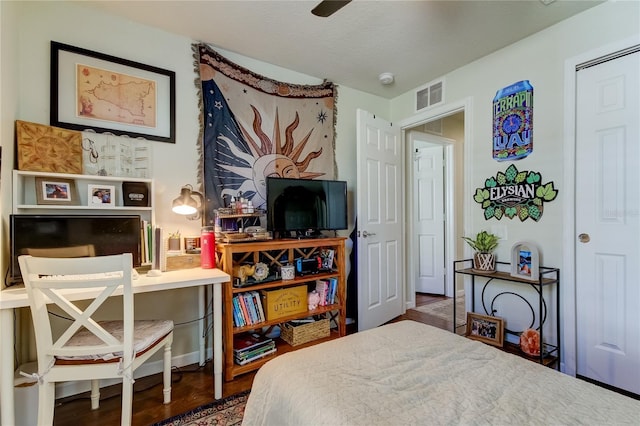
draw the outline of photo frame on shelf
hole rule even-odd
[[[50,125],[79,131],[92,130],[98,133],[108,132],[117,135],[171,143],[175,143],[175,72],[149,65],[53,41],[51,47]]]
[[[511,253],[511,276],[533,281],[538,281],[539,277],[540,254],[536,244],[526,241],[519,241],[512,246]]]
[[[88,205],[92,207],[115,207],[115,186],[110,185],[94,184],[87,184],[88,192]]]
[[[36,201],[38,205],[77,205],[79,204],[75,186],[75,181],[72,179],[37,177],[35,179]]]
[[[499,347],[502,347],[504,342],[504,319],[497,317],[484,315],[471,312],[467,312],[467,320],[466,337]]]

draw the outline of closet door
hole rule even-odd
[[[640,53],[636,52],[577,71],[576,186],[576,296],[577,322],[577,374],[640,395],[640,140],[639,123],[640,75]]]

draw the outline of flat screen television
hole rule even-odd
[[[41,249],[58,249],[91,245],[95,256],[132,253],[134,268],[141,265],[140,241],[141,229],[141,220],[139,215],[39,215],[18,214],[10,216],[10,230],[11,262],[7,285],[11,285],[22,282],[18,261],[19,256],[35,250],[37,255],[44,256],[47,250]]]
[[[347,229],[347,185],[345,181],[295,179],[267,177],[267,229],[283,237],[294,236],[317,236],[321,230],[340,230]]]

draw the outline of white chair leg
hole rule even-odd
[[[122,389],[122,403],[121,426],[130,426],[132,421],[132,412],[133,390],[133,380],[126,377],[126,373],[123,378]],[[132,370],[128,369],[127,373],[132,374]]]
[[[39,385],[38,394],[38,417],[37,424],[40,426],[48,426],[53,424],[55,397],[55,382],[45,382]]]
[[[163,394],[164,404],[169,404],[171,401],[171,345],[171,341],[165,345],[164,351],[163,374]]]
[[[99,380],[91,380],[91,410],[95,410],[99,408],[100,397],[100,393]]]

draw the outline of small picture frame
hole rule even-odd
[[[36,177],[35,179],[36,191],[36,200],[38,205],[79,205],[75,187],[75,181],[71,179]]]
[[[512,246],[511,255],[511,276],[527,280],[536,281],[539,279],[539,274],[540,254],[536,244],[528,241],[519,241]]]
[[[504,319],[497,317],[484,315],[471,312],[467,312],[467,322],[466,337],[499,347],[503,347],[504,331]]]
[[[115,186],[106,185],[88,184],[88,205],[92,207],[115,207]]]

